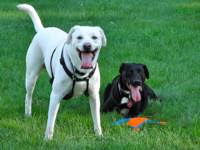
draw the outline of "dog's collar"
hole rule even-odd
[[[74,72],[79,75],[82,76],[84,76],[86,74],[80,71],[75,67],[72,65],[73,67]],[[70,61],[71,61],[71,60],[70,59]],[[71,64],[72,64],[72,63],[71,62]]]
[[[117,83],[117,84],[119,92],[126,95],[130,96],[130,91],[123,89],[120,84],[119,79]]]

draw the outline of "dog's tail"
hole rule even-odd
[[[34,25],[34,27],[36,31],[37,32],[38,32],[42,29],[44,29],[44,26],[43,26],[39,17],[36,11],[31,5],[27,4],[18,4],[17,7],[18,9],[23,11],[27,13],[31,18]]]

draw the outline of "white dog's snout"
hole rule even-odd
[[[83,44],[83,50],[86,51],[90,51],[92,47],[91,43],[89,42],[87,42]]]

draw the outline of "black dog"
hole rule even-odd
[[[149,72],[147,66],[143,64],[127,63],[123,63],[120,68],[119,73],[120,71],[120,75],[119,75],[113,79],[112,83],[109,83],[106,88],[104,94],[103,112],[109,112],[115,110],[116,110],[126,117],[130,117],[137,116],[138,114],[143,112],[146,107],[148,103],[148,97],[155,99],[157,99],[158,98],[152,89],[145,84],[144,82],[147,77],[148,80],[149,76]]]

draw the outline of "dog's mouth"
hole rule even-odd
[[[141,96],[140,91],[142,91],[142,87],[140,86],[134,86],[130,84],[128,84],[128,88],[130,91],[131,99],[128,101],[127,106],[129,108],[131,108],[133,104],[133,103],[137,103],[141,101]]]
[[[98,48],[95,49],[91,51],[81,51],[80,49],[76,48],[77,51],[79,55],[79,57],[81,61],[81,68],[84,69],[89,69],[93,68],[92,62],[95,57],[96,53],[98,49]]]

